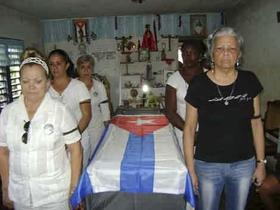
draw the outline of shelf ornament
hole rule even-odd
[[[142,49],[148,49],[150,51],[156,51],[157,47],[156,49],[156,44],[153,33],[151,32],[150,28],[150,24],[146,24],[145,28],[146,28],[143,36],[142,45]]]

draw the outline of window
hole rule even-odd
[[[21,88],[19,78],[20,55],[23,51],[23,41],[19,40],[11,39],[0,38],[0,111],[4,106],[20,96],[21,92]]]

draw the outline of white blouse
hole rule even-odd
[[[100,125],[103,125],[103,122],[106,121],[110,120],[110,113],[108,99],[106,90],[102,82],[93,79],[93,86],[90,90],[91,101],[92,117],[92,118],[89,124],[89,128],[96,127],[100,127]]]
[[[177,107],[177,112],[180,117],[184,120],[185,119],[186,111],[186,104],[185,97],[187,93],[188,86],[189,86],[188,84],[181,75],[179,71],[177,71],[171,75],[168,79],[166,84],[176,89]]]
[[[88,90],[84,84],[84,83],[76,79],[71,79],[70,83],[68,85],[62,93],[63,94],[59,94],[52,86],[49,88],[49,92],[52,97],[60,101],[67,106],[74,115],[77,121],[81,120],[82,114],[80,108],[80,103],[90,99],[89,91]]]
[[[66,107],[58,101],[51,98],[47,93],[31,121],[28,131],[28,136],[26,144],[22,142],[22,136],[25,132],[23,127],[25,123],[29,121],[27,113],[24,104],[23,95],[17,100],[4,108],[0,116],[0,146],[9,148],[9,185],[8,189],[11,200],[15,202],[29,206],[35,207],[55,202],[60,202],[67,199],[69,191],[71,174],[70,162],[65,149],[65,144],[70,144],[79,141],[81,137],[77,129],[77,122]]]

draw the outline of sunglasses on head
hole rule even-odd
[[[23,128],[25,132],[22,136],[22,142],[25,144],[27,144],[28,136],[28,132],[30,125],[30,121],[29,121],[25,122],[25,123],[23,127]]]

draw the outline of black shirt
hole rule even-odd
[[[251,119],[254,115],[253,100],[262,90],[262,86],[256,76],[252,72],[239,70],[235,82],[230,85],[224,86],[218,86],[204,73],[197,76],[191,81],[185,100],[198,110],[198,118],[199,128],[196,147],[195,158],[201,160],[210,162],[227,163],[248,159],[254,156],[253,135],[251,125]]]

